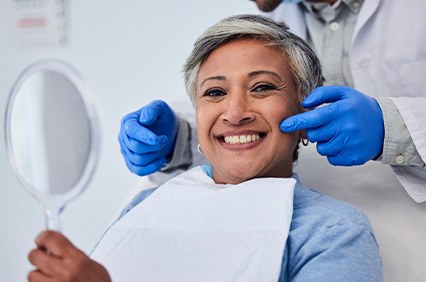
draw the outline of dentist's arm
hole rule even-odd
[[[417,146],[415,143],[408,128],[408,124],[412,127],[413,119],[409,120],[404,119],[400,111],[394,102],[395,100],[406,99],[406,97],[394,98],[378,98],[377,100],[382,110],[385,127],[385,140],[384,140],[382,156],[379,160],[384,164],[401,167],[402,166],[414,167],[426,169],[425,164],[426,158],[419,153],[423,150],[421,141],[424,137],[417,138]],[[413,100],[409,102],[414,102],[416,106],[425,104],[426,98],[408,98]],[[418,124],[423,124],[424,119],[420,116],[414,113],[412,115]],[[412,132],[418,136],[424,136],[424,132],[419,134],[419,132]],[[424,109],[421,105],[420,107]]]
[[[343,166],[361,165],[370,160],[380,157],[383,148],[384,136],[384,124],[382,111],[378,103],[375,99],[349,87],[339,86],[324,86],[318,88],[309,95],[302,103],[302,107],[315,109],[288,118],[281,123],[280,128],[283,132],[289,132],[305,129],[310,142],[317,142],[317,150],[319,154],[326,156],[331,164]],[[315,108],[325,103],[330,103],[319,108]]]

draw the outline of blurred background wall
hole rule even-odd
[[[27,260],[27,254],[34,245],[34,237],[45,228],[44,216],[37,202],[19,185],[8,163],[4,143],[4,115],[7,97],[16,78],[27,65],[42,59],[60,59],[74,66],[88,81],[94,93],[100,116],[102,139],[100,161],[94,178],[87,190],[67,207],[63,215],[63,231],[74,243],[85,251],[89,252],[125,202],[138,179],[128,171],[120,154],[117,138],[121,117],[125,114],[138,108],[155,98],[171,99],[185,95],[181,68],[197,36],[209,26],[226,16],[243,13],[259,13],[254,3],[247,0],[222,0],[140,1],[122,0],[87,1],[79,0],[70,1],[28,0],[0,0],[0,121],[1,127],[0,152],[0,281],[24,281],[31,266]],[[66,42],[57,46],[29,46],[22,48],[11,28],[13,8],[18,3],[22,5],[43,5],[49,2],[64,2]]]

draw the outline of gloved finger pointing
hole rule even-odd
[[[325,141],[323,142],[318,142],[316,147],[317,149],[317,151],[320,155],[329,157],[330,156],[334,156],[340,153],[341,152],[341,148],[338,146],[337,146],[330,141]]]
[[[352,89],[344,86],[323,86],[317,88],[306,98],[302,102],[302,106],[305,108],[312,108],[317,107],[325,103],[332,103],[340,100],[344,98],[347,92],[348,92]]]
[[[157,159],[150,163],[145,166],[138,166],[131,163],[128,159],[129,158],[125,158],[125,161],[126,165],[131,172],[137,175],[142,176],[148,175],[152,173],[156,172],[161,169],[164,164],[165,164],[166,160],[165,158],[161,158]],[[124,155],[125,153],[122,149],[122,154]]]
[[[335,166],[351,166],[360,165],[364,163],[366,163],[350,156],[348,156],[344,154],[339,154],[335,156],[331,156],[327,157],[329,163]]]
[[[160,158],[145,166],[141,167],[135,167],[135,173],[139,175],[148,175],[154,173],[158,171],[163,167],[166,162],[166,159],[164,158]]]
[[[280,130],[284,132],[291,132],[299,130],[314,128],[322,126],[327,123],[331,121],[334,115],[335,111],[335,104],[331,104],[326,106],[309,111],[299,114],[290,117],[284,120],[280,125]]]
[[[327,123],[322,126],[314,128],[311,128],[306,130],[306,134],[308,139],[311,143],[320,142],[325,142],[329,141],[339,134],[340,123],[336,122],[336,121],[335,117],[334,119],[332,119]]]
[[[144,176],[147,175],[143,173],[141,174],[136,173],[137,169],[138,171],[138,166],[136,166],[128,160],[127,152],[122,148],[121,151],[121,153],[124,157],[125,163],[127,167],[131,172],[140,176]]]
[[[136,121],[132,119],[133,120],[129,120],[124,124],[126,135],[127,135],[129,139],[133,139],[146,144],[151,145],[160,145],[158,144],[164,142],[164,138],[160,138],[153,132],[145,127],[141,125]]]
[[[124,134],[125,135],[120,136],[120,144],[124,147],[125,147],[130,151],[137,154],[144,154],[152,152],[157,152],[161,150],[166,145],[168,140],[166,136],[161,136],[157,137],[158,142],[153,144],[148,144],[132,138]]]
[[[370,159],[367,154],[361,153],[355,148],[350,140],[350,138],[340,135],[323,145],[317,146],[317,149],[320,154],[327,156],[328,160],[332,165],[347,166],[360,165],[365,163]]]
[[[126,147],[122,147],[122,153],[126,160],[127,160],[131,163],[136,166],[145,166],[157,159],[163,156],[159,155],[159,151],[150,152],[142,154],[138,154],[131,151]]]
[[[164,101],[159,100],[155,100],[150,103],[142,108],[141,108],[140,112],[140,116],[139,120],[140,124],[145,125],[152,125],[158,119],[168,110],[167,105]]]

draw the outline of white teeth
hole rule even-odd
[[[247,143],[256,141],[260,139],[260,138],[259,134],[251,134],[253,135],[249,135],[231,136],[226,136],[224,139],[226,143],[231,144],[245,144]]]

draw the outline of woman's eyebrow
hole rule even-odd
[[[261,75],[266,74],[274,76],[281,81],[283,80],[278,74],[272,71],[264,70],[260,70],[256,71],[250,72],[248,76],[251,77],[253,77]]]
[[[210,80],[217,80],[224,81],[226,80],[225,76],[215,76],[207,78],[201,82],[200,87],[202,87],[204,83]]]

